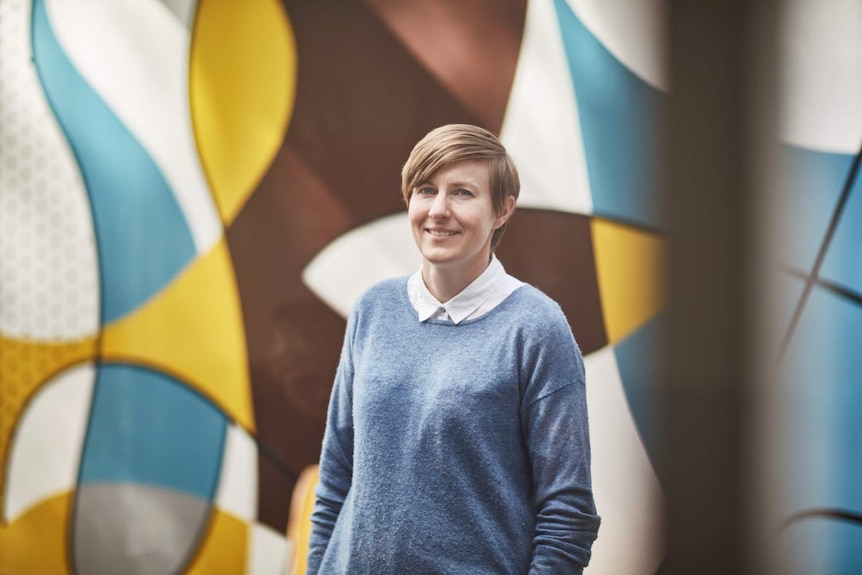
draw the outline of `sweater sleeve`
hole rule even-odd
[[[522,428],[532,467],[536,519],[530,575],[561,574],[580,574],[589,562],[592,545],[597,536],[600,520],[596,512],[591,485],[589,437],[583,359],[561,311],[560,318],[551,322],[533,344],[525,347],[527,358],[523,365],[527,382],[522,401]]]
[[[353,436],[352,387],[354,370],[352,348],[355,319],[351,314],[347,327],[340,359],[330,399],[319,467],[319,481],[315,489],[316,498],[311,517],[312,527],[309,542],[309,550],[307,560],[307,575],[317,574],[337,520],[352,483],[353,465]]]

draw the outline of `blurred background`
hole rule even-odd
[[[516,214],[497,253],[509,273],[542,289],[561,304],[585,356],[596,503],[603,522],[587,574],[728,573],[852,574],[862,572],[862,195],[857,175],[862,141],[862,4],[855,0],[636,0],[0,0],[0,574],[282,574],[304,572],[304,528],[330,390],[349,308],[361,292],[382,278],[413,273],[419,265],[400,193],[400,169],[416,140],[441,123],[473,123],[498,133],[518,165],[523,187]]]

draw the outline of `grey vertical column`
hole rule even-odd
[[[757,0],[672,0],[668,4],[672,97],[665,123],[664,167],[666,211],[671,244],[668,321],[663,343],[664,375],[660,388],[661,461],[668,504],[666,519],[667,557],[661,572],[677,574],[722,575],[754,573],[754,520],[752,509],[754,483],[747,465],[751,442],[749,417],[754,374],[752,353],[757,314],[751,302],[752,260],[756,250],[758,159],[763,138],[762,126],[770,124],[762,104],[770,86],[773,12],[770,3]]]

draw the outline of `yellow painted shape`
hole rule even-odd
[[[194,25],[190,61],[190,93],[192,122],[202,163],[224,223],[231,223],[256,187],[281,146],[293,108],[296,90],[297,53],[292,28],[280,1],[272,0],[201,0]]]
[[[658,313],[666,303],[665,278],[667,263],[667,242],[658,235],[622,224],[594,217],[591,223],[596,267],[608,342],[612,344],[622,339]]]
[[[9,525],[0,524],[0,575],[59,575],[69,573],[68,567],[69,563],[67,552],[69,541],[68,529],[70,512],[72,504],[72,494],[67,492],[39,502]]]
[[[11,338],[0,334],[0,508],[2,508],[5,489],[5,473],[12,433],[25,406],[38,390],[57,373],[73,365],[92,359],[95,355],[96,346],[94,337],[74,342],[53,343]]]
[[[314,489],[319,479],[319,470],[317,465],[312,465],[303,470],[294,489],[292,497],[287,537],[294,542],[290,575],[302,575],[306,574],[311,527],[311,516],[315,500]]]
[[[186,575],[240,575],[246,572],[246,566],[248,551],[249,526],[243,521],[214,507],[210,526],[204,537],[203,544],[199,552],[186,572]]]
[[[226,241],[223,237],[211,252],[195,261],[160,293],[133,313],[105,327],[102,336],[102,355],[104,359],[126,361],[148,365],[175,377],[201,392],[247,430],[253,433],[255,429],[251,396],[244,328],[234,273]]]

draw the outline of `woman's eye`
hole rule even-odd
[[[470,197],[468,196],[473,196],[473,194],[470,190],[464,189],[458,189],[456,193],[461,196],[465,196]]]
[[[416,194],[419,195],[432,195],[434,192],[433,188],[427,187],[416,188]]]

